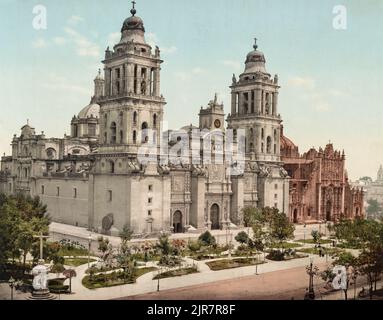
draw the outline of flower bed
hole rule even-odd
[[[182,276],[199,272],[197,268],[198,267],[187,267],[189,268],[184,268],[168,271],[155,276],[154,278],[153,276],[153,280],[161,279],[165,278],[176,277]]]
[[[89,275],[84,277],[82,281],[83,286],[89,289],[94,289],[108,287],[118,286],[122,285],[135,283],[136,279],[145,274],[154,271],[158,269],[154,267],[149,267],[147,268],[140,268],[135,270],[133,276],[129,277],[121,271],[109,273],[110,274],[98,274],[91,277]]]
[[[260,264],[262,264],[265,262],[252,258],[235,258],[233,259],[227,259],[219,260],[208,262],[206,264],[211,270],[216,271],[228,269],[238,268],[242,267],[253,266]]]

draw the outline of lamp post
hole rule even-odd
[[[89,234],[88,239],[88,270],[90,267],[90,255],[92,240],[92,236],[93,235]]]
[[[314,286],[314,280],[313,282],[314,275],[316,275],[319,270],[318,267],[315,266],[314,268],[313,263],[313,258],[310,258],[310,265],[306,267],[306,272],[309,276],[309,284],[308,291],[306,294],[305,299],[308,300],[313,300],[315,299]]]
[[[157,292],[161,291],[160,290],[160,281],[161,269],[161,265],[158,270],[158,277],[157,288]]]
[[[9,284],[9,286],[11,290],[11,300],[13,300],[13,290],[15,286],[15,281],[12,276],[11,277],[8,282]]]

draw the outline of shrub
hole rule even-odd
[[[235,240],[241,244],[247,244],[249,241],[249,237],[247,233],[243,231],[241,232],[240,232],[236,235]]]
[[[207,231],[200,235],[198,240],[200,241],[202,245],[209,246],[214,246],[216,244],[216,240],[214,236],[208,231]]]
[[[281,261],[285,260],[285,255],[282,251],[278,250],[271,250],[269,254],[266,257],[267,259],[275,261]]]
[[[65,267],[60,263],[56,263],[58,264],[55,264],[52,268],[50,272],[53,273],[63,273],[61,272],[65,271]]]

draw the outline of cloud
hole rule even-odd
[[[39,39],[35,39],[32,43],[33,48],[43,48],[47,47],[48,44],[46,40],[42,38],[37,38]]]
[[[61,46],[67,43],[67,39],[63,37],[57,37],[53,38],[54,45],[55,44]]]
[[[205,70],[199,67],[196,67],[192,69],[192,73],[198,75],[198,74],[202,74],[205,73]]]
[[[171,54],[175,53],[178,49],[174,46],[170,46],[172,47],[164,47],[160,48],[161,52],[165,54]]]
[[[84,36],[72,28],[68,27],[65,27],[64,30],[70,40],[74,43],[76,47],[76,51],[79,56],[86,57],[99,57],[100,55],[100,50],[98,45],[92,42]]]
[[[241,63],[237,61],[231,60],[222,60],[224,61],[220,61],[220,63],[228,67],[238,70],[240,70],[241,66]]]
[[[67,24],[74,26],[78,24],[80,22],[84,21],[84,20],[81,16],[73,15],[67,20]]]
[[[294,87],[309,89],[314,89],[316,85],[315,80],[309,77],[290,77],[288,81],[288,85]]]
[[[88,88],[78,85],[74,84],[73,81],[69,81],[64,77],[63,77],[53,73],[48,75],[47,80],[48,78],[48,82],[45,82],[40,85],[44,88],[47,89],[59,90],[59,91],[79,93],[85,95],[91,95],[91,93]]]
[[[333,105],[331,99],[335,97],[345,96],[345,94],[339,90],[333,89],[319,88],[315,79],[311,77],[305,77],[295,76],[289,78],[287,82],[287,88],[292,88],[298,90],[296,93],[294,90],[294,95],[303,101],[302,104],[310,107],[314,110],[318,112],[328,112],[333,109]]]

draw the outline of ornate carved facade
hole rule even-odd
[[[302,155],[299,154],[298,148],[291,140],[284,136],[282,130],[281,156],[284,163],[284,167],[291,178],[290,183],[290,196],[289,215],[292,222],[299,223],[312,223],[320,221],[337,221],[343,218],[351,219],[364,216],[363,202],[364,194],[363,190],[359,188],[355,188],[350,185],[345,168],[345,153],[334,149],[331,143],[327,144],[324,150],[321,147],[318,151],[313,148]]]

